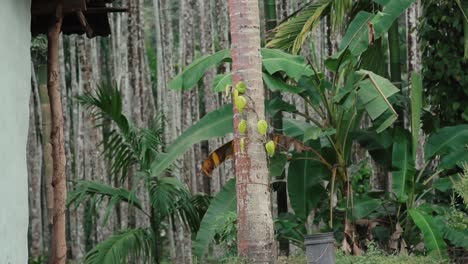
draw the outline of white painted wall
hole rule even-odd
[[[18,264],[27,263],[28,255],[27,233],[28,227],[28,192],[26,158],[26,149],[28,126],[28,108],[29,96],[31,88],[30,83],[31,68],[30,55],[30,0],[2,0],[0,7],[0,264]]]

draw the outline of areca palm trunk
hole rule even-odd
[[[250,263],[274,263],[276,259],[276,250],[271,209],[269,178],[266,156],[263,143],[264,139],[256,129],[258,120],[265,118],[264,113],[264,101],[265,97],[262,78],[262,63],[260,49],[259,7],[257,1],[251,0],[229,0],[229,10],[231,26],[231,45],[233,64],[233,83],[236,84],[241,81],[245,82],[248,88],[245,96],[247,103],[242,115],[234,108],[236,186],[237,198],[238,228],[238,253]],[[245,145],[241,148],[240,140],[241,136],[237,128],[241,117],[247,121],[247,131],[244,139]]]

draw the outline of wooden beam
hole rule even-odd
[[[83,12],[86,14],[105,13],[115,13],[124,12],[128,12],[128,7],[90,7],[92,8],[88,8]]]
[[[33,0],[31,4],[31,14],[34,15],[42,15],[49,14],[54,13],[58,4],[58,1],[40,0]],[[86,10],[86,0],[67,0],[63,5],[62,11],[64,14],[67,13],[71,13],[79,11]]]
[[[80,22],[80,23],[84,29],[88,38],[91,38],[93,35],[93,30],[87,20],[83,12],[79,11],[77,12],[76,13],[78,18]]]

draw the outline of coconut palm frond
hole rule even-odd
[[[331,16],[331,22],[332,28],[336,30],[341,29],[345,23],[345,22],[347,15],[353,7],[353,0],[333,0],[331,6],[330,14]]]
[[[307,5],[287,18],[281,23],[271,32],[273,36],[266,46],[268,48],[272,48],[281,49],[285,51],[292,52],[295,41],[303,30],[304,26],[315,13],[317,10],[325,5],[329,5],[331,0],[320,0],[315,2],[314,2]]]
[[[129,259],[136,260],[140,260],[144,263],[153,263],[152,258],[154,254],[153,251],[155,247],[155,242],[149,230],[143,229],[128,229],[130,230],[121,231],[117,233],[100,243],[87,254],[83,263],[90,264],[107,264],[128,263]]]
[[[143,210],[141,203],[135,193],[122,188],[116,188],[108,185],[93,181],[83,180],[74,181],[75,185],[73,190],[69,193],[68,198],[67,206],[74,204],[76,209],[79,205],[84,204],[85,201],[91,201],[97,207],[102,204],[103,200],[107,202],[106,213],[103,219],[103,224],[105,224],[110,214],[115,206],[122,202],[130,204],[138,209]]]
[[[353,0],[317,0],[307,5],[290,16],[277,26],[272,32],[272,38],[267,44],[267,48],[275,48],[284,50],[296,54],[300,51],[302,46],[309,37],[311,32],[325,16],[330,16],[333,29],[339,29],[344,23],[348,13],[353,9]],[[360,1],[355,1],[355,5],[359,4]]]

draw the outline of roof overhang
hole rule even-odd
[[[106,6],[114,0],[63,0],[62,13],[63,13],[62,32],[65,34],[85,34],[89,37],[102,36],[107,36],[111,34],[108,18],[108,12],[124,12],[128,10],[125,8],[118,8]],[[32,0],[31,9],[31,32],[33,36],[40,34],[46,34],[50,26],[54,23],[56,8],[58,4],[59,0]]]

